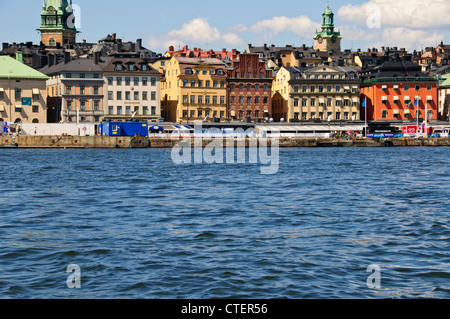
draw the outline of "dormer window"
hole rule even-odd
[[[116,63],[115,66],[115,70],[117,71],[121,71],[122,69],[122,65],[120,63]]]
[[[192,75],[193,74],[193,70],[191,69],[186,69],[185,72],[186,75]]]
[[[143,71],[147,71],[148,70],[148,66],[145,64],[141,64],[141,70]]]
[[[217,73],[219,75],[224,75],[224,71],[222,70],[218,70]]]
[[[128,70],[130,71],[134,71],[135,69],[134,64],[133,63],[129,63],[128,66]]]

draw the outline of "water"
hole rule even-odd
[[[0,298],[201,298],[306,298],[450,298],[450,235],[449,218],[450,176],[448,170],[449,148],[280,149],[280,172],[272,176],[261,175],[259,164],[230,164],[174,165],[168,149],[104,150],[1,150],[0,243]],[[81,289],[68,289],[66,281],[69,275],[67,266],[77,264],[81,270]],[[381,270],[381,289],[368,289],[368,265],[378,265]]]

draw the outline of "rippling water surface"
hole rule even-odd
[[[261,175],[259,164],[208,164],[176,165],[171,161],[171,151],[158,149],[128,150],[1,150],[0,243],[0,298],[296,298],[450,298],[450,198],[449,148],[303,149],[280,149],[280,172],[275,175]],[[70,263],[81,267],[81,289],[68,289],[66,282]],[[379,265],[381,272],[381,289],[368,289],[368,265]]]

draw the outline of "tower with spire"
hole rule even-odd
[[[78,32],[75,27],[74,15],[71,9],[72,4],[72,0],[70,0],[70,4],[67,0],[43,0],[43,10],[41,14],[41,26],[38,30],[41,34],[41,42],[47,46],[52,47],[62,46],[68,44],[74,44],[76,41],[76,35]]]
[[[334,14],[330,7],[328,2],[325,10],[322,16],[322,29],[320,32],[316,31],[315,42],[315,49],[318,51],[337,52],[341,52],[341,42],[342,38],[340,32],[341,31],[335,31],[334,20]]]

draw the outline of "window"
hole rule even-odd
[[[151,79],[151,86],[156,86],[156,79],[157,78],[153,77]]]
[[[223,88],[225,88],[225,81],[221,81],[220,83],[220,87]]]
[[[128,66],[128,70],[130,71],[134,71],[135,69],[134,64],[133,63],[129,63]]]
[[[247,72],[247,78],[251,78],[251,72]]]
[[[143,91],[142,94],[142,100],[148,100],[148,93],[145,91]]]
[[[147,77],[143,77],[142,80],[142,84],[143,86],[147,86],[148,82],[148,78]]]
[[[66,85],[66,94],[72,94],[72,86],[68,85],[67,87]]]
[[[307,100],[308,99],[304,98],[302,100],[302,107],[306,107],[307,105]]]
[[[218,102],[218,97],[217,96],[213,96],[213,103],[215,106]]]
[[[118,86],[122,85],[122,77],[117,77],[116,80]]]
[[[116,63],[115,66],[115,70],[117,71],[121,71],[122,69],[122,65],[120,63]]]
[[[336,120],[340,120],[341,118],[341,112],[336,112]]]
[[[341,92],[341,88],[338,84],[335,88],[335,89],[337,93]]]
[[[213,88],[217,88],[218,86],[218,81],[213,81]]]
[[[415,87],[415,91],[420,91],[420,87],[421,89],[420,85],[416,85]]]
[[[122,100],[122,92],[120,91],[118,91],[116,95],[117,95],[117,100]]]
[[[255,84],[255,90],[258,91],[259,91],[260,87],[259,88],[259,84]]]
[[[110,91],[108,93],[108,100],[113,100],[113,93],[114,92]]]
[[[153,106],[151,108],[151,115],[156,115],[156,108],[157,107]]]
[[[199,95],[198,98],[198,104],[203,104],[203,96]]]
[[[192,118],[195,118],[195,110],[190,110],[190,116],[188,117]]]
[[[198,87],[201,87],[199,88],[203,87],[203,82],[204,81],[200,80],[198,82]]]
[[[294,100],[294,107],[299,106],[299,100],[300,99],[296,98]]]
[[[206,96],[205,97],[205,104],[211,104],[210,96],[208,95]]]
[[[137,101],[139,100],[139,92],[137,91],[135,92],[134,93],[134,100]]]
[[[315,86],[311,86],[310,89],[312,94],[313,93],[315,92]]]
[[[80,109],[81,111],[85,111],[86,109],[86,101],[84,100],[80,100]]]
[[[135,86],[139,86],[139,82],[140,82],[138,77],[134,77],[134,84]]]
[[[96,100],[94,102],[94,109],[95,111],[99,111],[99,109],[100,101]]]
[[[409,91],[409,85],[405,85],[404,88],[405,91]]]
[[[221,105],[225,105],[225,96],[220,96],[220,103]]]
[[[239,90],[241,90],[242,92],[243,88],[243,84],[240,84],[239,86]]]
[[[131,100],[131,93],[128,91],[126,91],[125,94],[125,100]]]
[[[15,98],[16,100],[20,100],[21,98],[21,94],[22,96],[21,91],[21,89],[20,88],[16,88],[15,91]]]
[[[231,96],[230,99],[230,103],[233,104],[235,103],[235,96]]]
[[[327,106],[332,106],[332,98],[327,98]]]
[[[137,115],[139,112],[139,106],[135,106],[134,109],[134,111]]]
[[[265,91],[269,90],[268,89],[268,85],[266,84],[264,84],[263,89]]]
[[[113,77],[108,77],[108,85],[113,85]]]
[[[332,92],[332,86],[327,86],[327,92]]]
[[[66,73],[66,78],[72,78],[72,74],[70,73]]]
[[[85,94],[85,86],[83,85],[81,86],[80,87],[80,94],[83,95]]]
[[[190,98],[190,104],[195,104],[196,103],[195,100],[196,99],[195,95],[191,95]]]
[[[99,93],[99,87],[97,86],[95,86],[93,87],[94,95],[98,95]]]
[[[263,99],[263,103],[266,104],[268,103],[268,97],[265,96]]]
[[[148,66],[145,64],[141,64],[141,70],[143,71],[147,71],[148,70]]]
[[[206,88],[209,88],[210,86],[210,81],[208,80],[204,82],[206,83],[205,84]]]
[[[247,104],[251,104],[251,102],[252,98],[249,96],[247,96]]]
[[[87,76],[83,73],[81,73],[80,76],[80,78],[84,78]]]
[[[191,80],[191,87],[195,87],[196,85],[196,81],[195,80]]]
[[[143,107],[143,112],[142,113],[143,115],[147,115],[148,113],[148,107],[146,106]]]
[[[383,110],[382,113],[382,118],[385,119],[387,118],[387,110]]]
[[[154,92],[151,92],[151,100],[154,101],[156,100],[156,92],[152,91]]]
[[[302,120],[307,120],[307,112],[302,112]]]
[[[131,82],[131,78],[129,77],[125,77],[125,84],[126,86],[130,86]]]
[[[244,102],[244,97],[243,96],[239,96],[239,104],[243,104]]]
[[[117,106],[117,115],[122,115],[122,106]]]
[[[188,104],[189,99],[188,95],[184,95],[183,98],[183,104]]]
[[[125,112],[126,115],[130,115],[131,111],[131,107],[130,106],[126,106],[126,111],[125,109],[126,114]]]
[[[38,113],[39,111],[39,106],[37,105],[33,105],[32,108],[32,112],[34,113]]]
[[[251,91],[251,84],[247,84],[247,91]]]
[[[67,110],[70,111],[72,110],[72,101],[67,101],[67,105],[66,103],[67,107]]]
[[[432,85],[427,85],[427,90],[430,91],[432,90]]]
[[[98,79],[99,78],[99,74],[95,73],[94,72],[93,77],[94,79]]]
[[[316,106],[316,99],[315,98],[311,98],[310,102],[310,106]]]
[[[260,97],[259,96],[255,96],[255,104],[259,104],[260,102]]]

